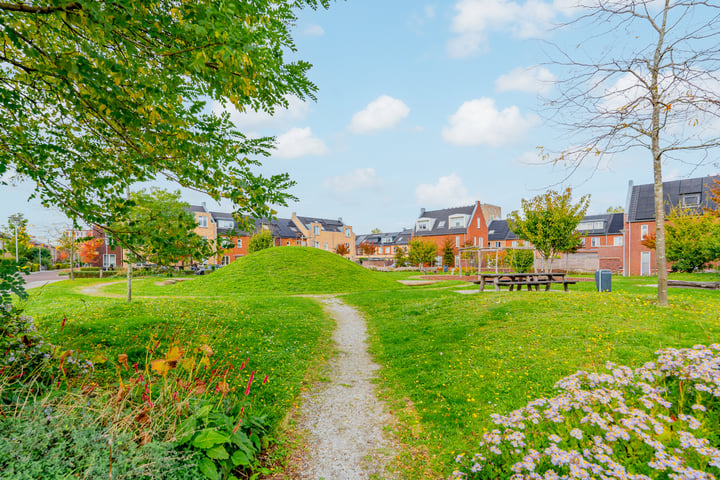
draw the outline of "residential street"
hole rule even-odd
[[[34,272],[27,276],[22,276],[26,283],[25,286],[26,289],[30,289],[39,287],[68,278],[67,276],[59,276],[60,270],[52,270],[48,271]]]

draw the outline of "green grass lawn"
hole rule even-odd
[[[381,366],[381,388],[401,420],[397,433],[408,447],[394,467],[400,477],[449,476],[453,468],[453,457],[460,452],[471,452],[483,430],[490,427],[489,415],[494,412],[506,412],[524,405],[531,399],[551,394],[555,381],[580,369],[601,371],[607,360],[635,367],[651,359],[653,352],[664,347],[684,347],[699,343],[709,344],[720,341],[720,302],[716,292],[672,288],[670,292],[672,307],[661,308],[654,305],[655,288],[647,287],[654,279],[643,278],[623,279],[614,278],[614,293],[596,293],[594,283],[583,282],[571,287],[572,292],[489,292],[471,295],[459,295],[452,289],[352,294],[344,298],[365,312],[372,338],[372,352]]]
[[[134,281],[135,300],[129,305],[119,298],[89,297],[78,292],[84,287],[107,281],[82,279],[57,283],[32,292],[25,311],[35,317],[49,341],[86,352],[88,356],[128,354],[131,362],[144,358],[144,348],[154,334],[164,345],[201,338],[213,347],[218,358],[235,365],[249,357],[257,376],[270,375],[270,382],[258,391],[258,404],[272,415],[275,426],[285,416],[310,369],[329,355],[333,324],[314,300],[293,296],[302,293],[347,293],[343,299],[361,309],[368,322],[372,352],[381,366],[379,390],[400,422],[394,427],[402,448],[392,467],[397,478],[437,478],[449,475],[456,453],[471,451],[493,412],[507,412],[541,396],[550,395],[555,381],[580,369],[600,371],[607,360],[635,367],[646,362],[658,348],[720,342],[720,295],[712,290],[670,289],[670,308],[655,307],[654,278],[613,278],[613,293],[596,293],[594,282],[578,282],[567,294],[554,285],[552,292],[488,292],[463,295],[456,290],[476,290],[478,286],[452,281],[424,287],[405,287],[396,281],[416,277],[418,272],[375,273],[361,268],[337,256],[316,249],[288,248],[253,254],[209,275],[173,285],[155,285],[164,278],[145,278]],[[123,295],[123,283],[105,287],[102,291]],[[697,274],[691,279],[716,280]],[[99,366],[97,376],[110,375]]]
[[[270,382],[257,389],[256,405],[271,415],[275,426],[282,420],[299,392],[300,386],[310,367],[322,360],[331,351],[329,341],[334,324],[315,301],[299,297],[229,296],[222,298],[141,298],[129,304],[122,299],[91,297],[76,293],[80,288],[99,283],[99,280],[80,279],[55,283],[33,291],[25,306],[26,313],[32,316],[48,341],[64,348],[80,350],[90,358],[96,359],[101,355],[114,360],[121,353],[127,354],[129,363],[144,363],[146,348],[152,336],[161,341],[161,352],[172,344],[207,343],[212,347],[219,367],[230,365],[237,369],[246,359],[250,359],[245,374],[235,387],[241,391],[251,371],[256,370],[256,377],[262,379],[268,374]],[[114,370],[101,364],[96,367],[96,376],[113,378]],[[66,321],[62,329],[63,317]]]

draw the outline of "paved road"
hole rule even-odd
[[[68,278],[67,276],[60,276],[58,270],[52,270],[48,271],[34,272],[27,276],[22,276],[26,283],[25,286],[26,289],[30,289],[40,287],[57,281],[64,280]]]

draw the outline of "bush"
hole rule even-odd
[[[534,265],[534,251],[529,249],[507,249],[504,259],[504,262],[507,267],[519,273],[525,273],[531,271]]]
[[[589,373],[580,371],[556,383],[559,394],[551,399],[541,398],[507,415],[492,415],[493,422],[499,427],[483,434],[477,453],[471,456],[462,454],[455,459],[461,465],[453,474],[453,479],[466,478],[491,479],[512,477],[545,479],[572,478],[682,478],[705,479],[720,475],[720,451],[717,447],[720,436],[720,343],[707,348],[699,345],[689,349],[667,349],[657,352],[658,359],[634,370],[608,362],[606,368],[610,373]]]
[[[203,478],[194,460],[197,454],[191,452],[180,452],[170,443],[152,442],[142,445],[137,443],[130,432],[115,432],[97,423],[91,414],[92,402],[84,409],[80,403],[75,408],[61,407],[51,402],[39,402],[24,409],[15,416],[10,416],[0,419],[0,468],[2,479],[27,480],[42,478],[76,478],[97,479],[102,478],[125,479],[189,480]]]

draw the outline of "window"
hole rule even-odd
[[[501,242],[500,241],[496,241],[495,243],[495,247],[498,248],[502,247],[501,246]]]
[[[317,241],[315,241],[314,244],[315,248],[320,248],[319,246],[319,242]]]
[[[116,255],[114,254],[107,254],[103,255],[103,268],[113,268],[117,265],[116,260]]]
[[[481,220],[478,216],[477,221],[477,228],[481,228]]]
[[[229,256],[223,256],[220,264],[224,266],[229,264],[230,263],[230,259]]]
[[[417,222],[416,227],[417,230],[420,231],[425,231],[429,230],[429,221],[420,221],[422,222]]]
[[[458,216],[452,216],[449,218],[450,224],[450,228],[464,228],[465,226],[465,217],[464,215],[460,215]]]
[[[286,246],[290,246],[290,241],[286,241]]]
[[[599,247],[600,245],[600,238],[598,237],[592,237],[591,240],[591,247]]]
[[[349,243],[345,243],[345,247],[349,249],[350,247]]]
[[[349,238],[351,235],[351,229],[349,228],[345,228],[345,236]]]
[[[648,235],[648,225],[641,225],[641,240],[646,238]]]
[[[385,252],[386,254],[390,253],[390,247],[385,247]]]
[[[518,241],[512,241],[512,247],[518,247]]]
[[[600,230],[604,229],[605,221],[585,221],[579,223],[576,229],[580,231],[595,230]]]
[[[460,246],[460,237],[458,236],[456,236],[455,246],[459,248]]]
[[[700,205],[700,199],[701,193],[694,193],[692,194],[685,194],[680,196],[681,202],[682,207],[696,207]]]
[[[197,220],[198,222],[198,226],[202,228],[207,228],[207,217],[205,216],[198,216]]]
[[[616,246],[623,246],[623,237],[621,236],[616,236],[614,237],[613,238],[613,245]]]
[[[231,220],[219,220],[218,223],[218,227],[221,228],[228,229],[232,229],[234,226],[234,222]]]
[[[328,250],[328,242],[324,242],[324,249],[327,250]]]
[[[316,226],[313,226],[313,234],[315,235],[319,235],[320,231],[320,227],[318,225],[314,225]]]

